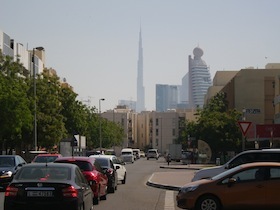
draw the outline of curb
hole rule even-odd
[[[180,167],[176,166],[178,167],[174,166],[160,166],[160,168],[171,169],[177,169],[192,170],[199,170],[202,168],[190,167]]]
[[[175,191],[179,191],[180,187],[171,186],[169,185],[165,185],[157,183],[151,181],[154,175],[154,173],[146,183],[147,186],[149,186],[162,189],[166,189]]]

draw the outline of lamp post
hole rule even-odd
[[[32,58],[33,64],[33,74],[34,90],[34,148],[36,152],[37,150],[37,146],[38,148],[37,143],[37,111],[36,94],[36,71],[35,66],[36,68],[35,61],[35,50],[44,50],[44,48],[42,47],[35,47],[37,48],[33,48]]]
[[[100,143],[99,141],[100,145],[100,152],[101,154],[102,144],[101,129],[101,101],[104,101],[106,99],[102,98],[100,99],[99,100],[99,137]]]
[[[245,117],[246,111],[246,110],[244,107],[242,110],[242,121],[246,121],[246,115]],[[242,139],[242,151],[246,150],[245,149],[245,137],[243,134]]]

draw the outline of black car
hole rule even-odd
[[[117,169],[120,167],[116,168],[115,167],[111,159],[110,160],[110,156],[104,155],[92,155],[89,157],[94,157],[99,164],[100,164],[102,168],[105,172],[108,178],[108,193],[114,193],[116,189],[117,191],[118,178]]]
[[[93,210],[93,193],[87,181],[77,165],[73,164],[57,163],[39,163],[37,164],[28,164],[22,167],[14,177],[12,181],[6,189],[4,201],[4,210],[29,210],[33,209],[48,210]]]
[[[20,156],[18,155],[0,155],[0,190],[5,190],[5,189],[12,180],[14,175],[20,167],[28,163]]]

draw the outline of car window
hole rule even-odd
[[[76,176],[75,177],[75,182],[78,183],[76,184],[80,186],[85,185],[88,183],[85,178],[84,176],[78,168],[76,168],[75,172]]]
[[[15,166],[15,158],[13,157],[1,157],[0,160],[0,167],[8,167]]]
[[[247,154],[243,154],[237,157],[229,163],[229,168],[232,168],[245,163],[255,162],[256,156],[256,154],[254,153],[245,153]]]
[[[108,159],[102,158],[96,158],[96,159],[101,166],[102,167],[108,167],[109,165]]]
[[[93,168],[90,162],[84,161],[75,161],[75,164],[79,167],[81,171],[92,171],[93,169]]]
[[[22,168],[16,176],[16,179],[21,180],[30,180],[28,179],[35,180],[70,180],[70,169],[65,167],[58,167],[60,168],[54,167],[43,167],[45,168],[35,167],[32,168],[30,167],[26,168]]]
[[[235,174],[232,176],[227,178],[222,181],[223,184],[227,184],[228,183],[230,178],[235,178],[237,182],[242,182],[255,181],[256,179],[255,180],[255,176],[257,169],[258,168],[255,168],[251,169],[245,170]]]
[[[54,162],[57,158],[57,156],[37,156],[35,160],[33,161],[39,163]]]
[[[100,165],[97,161],[94,161],[94,165],[95,169],[101,173],[103,173],[103,171]]]
[[[273,179],[280,179],[280,168],[279,167],[275,168],[277,167],[273,168],[271,168],[270,173],[270,178]]]

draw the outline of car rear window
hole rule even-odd
[[[108,159],[102,158],[96,158],[96,160],[101,166],[102,167],[108,167],[109,166],[109,162]]]
[[[39,163],[54,162],[57,158],[57,156],[37,156],[34,161],[35,162]]]
[[[90,165],[92,164],[86,161],[77,160],[71,161],[73,160],[69,161],[71,160],[60,160],[55,162],[64,163],[69,163],[77,165],[80,169],[82,171],[92,171],[93,169],[92,165]]]
[[[22,168],[16,176],[15,178],[18,180],[42,180],[40,181],[49,180],[69,180],[71,179],[70,170],[69,168],[63,167],[36,167],[32,168],[28,167],[29,168]]]

